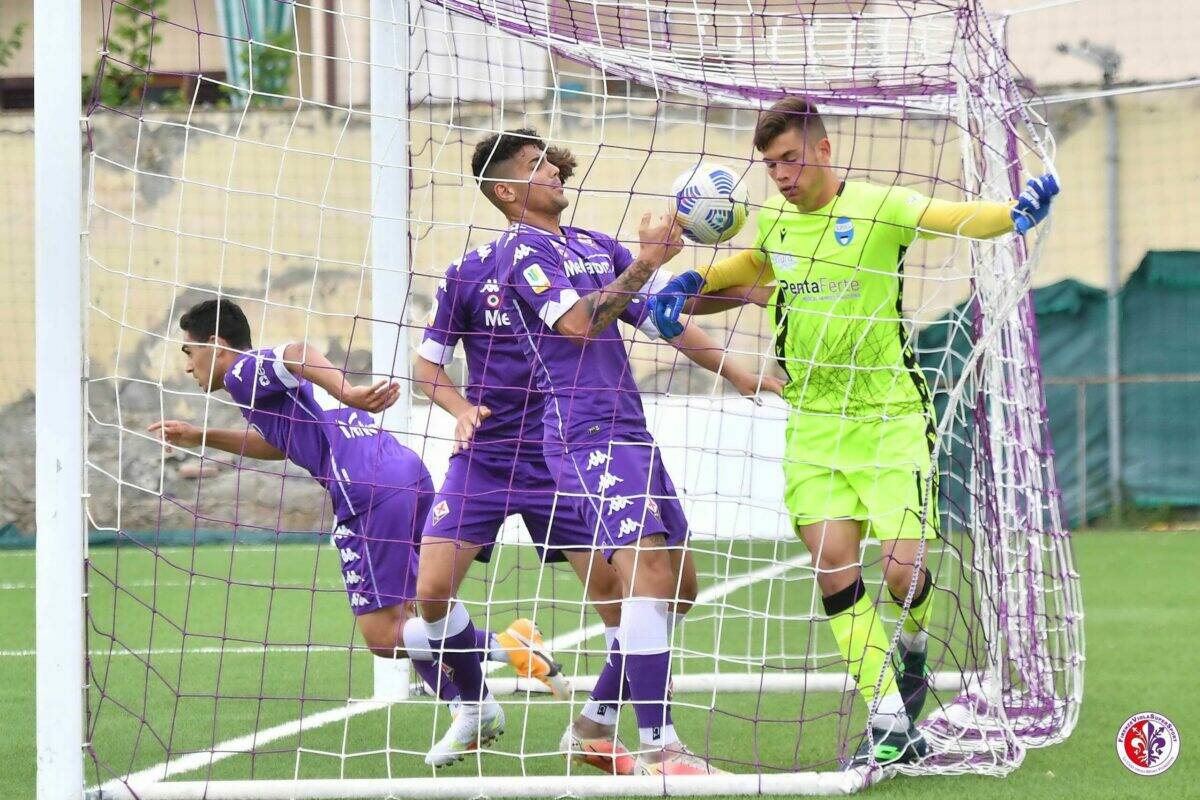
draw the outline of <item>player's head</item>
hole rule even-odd
[[[826,182],[834,179],[830,168],[831,146],[823,121],[814,103],[803,97],[789,97],[776,103],[760,115],[754,133],[754,146],[762,155],[770,176],[781,193],[792,203],[802,206],[821,194]]]
[[[472,172],[486,198],[512,221],[528,216],[557,216],[570,205],[563,191],[563,165],[567,166],[568,176],[576,163],[568,151],[548,147],[533,128],[522,128],[489,135],[476,145],[472,160]]]
[[[241,353],[252,348],[249,323],[242,309],[229,299],[204,301],[192,307],[180,319],[180,326],[184,333],[185,342],[182,349],[187,358],[186,371],[195,378],[204,391],[215,391],[224,388],[224,375]]]

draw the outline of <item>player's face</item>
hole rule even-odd
[[[186,372],[196,380],[202,391],[209,392],[223,388],[223,374],[216,366],[216,357],[219,350],[212,341],[202,342],[193,339],[190,334],[185,334],[185,343],[181,349],[186,357]]]
[[[782,195],[795,205],[804,206],[809,200],[820,195],[828,176],[831,148],[827,137],[810,143],[800,130],[788,129],[773,139],[762,152],[762,158],[766,165],[769,175]]]
[[[557,215],[568,207],[569,202],[565,195],[558,167],[545,158],[543,150],[531,144],[522,148],[513,159],[512,173],[514,178],[523,182],[512,184],[516,198],[514,204],[518,211],[540,214]]]

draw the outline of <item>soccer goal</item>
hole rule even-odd
[[[902,335],[931,392],[938,534],[925,555],[937,600],[930,623],[930,697],[920,725],[932,751],[919,765],[841,771],[868,723],[824,616],[811,556],[795,535],[783,502],[787,407],[778,398],[748,400],[662,342],[627,332],[645,413],[686,507],[700,586],[695,606],[672,634],[675,722],[694,750],[728,773],[703,777],[611,777],[566,761],[558,743],[606,660],[604,630],[572,572],[542,563],[518,519],[506,522],[491,562],[476,566],[461,594],[477,623],[502,629],[514,616],[534,619],[575,692],[563,701],[501,666],[488,676],[509,717],[500,742],[437,774],[421,760],[450,715],[398,661],[374,657],[355,631],[326,495],[303,470],[284,461],[252,461],[205,446],[164,448],[147,427],[168,418],[190,419],[204,431],[245,425],[228,395],[204,392],[184,370],[179,315],[202,299],[230,298],[246,309],[256,347],[311,343],[358,380],[394,377],[404,390],[376,423],[421,454],[437,482],[449,459],[455,422],[414,393],[408,369],[448,264],[497,240],[505,226],[472,179],[471,148],[489,133],[527,126],[575,156],[566,222],[608,232],[633,246],[641,212],[667,210],[674,178],[706,161],[732,167],[756,211],[775,191],[750,141],[759,111],[787,95],[804,95],[819,107],[833,143],[832,164],[847,177],[953,200],[1009,201],[1027,176],[1052,171],[1053,140],[1006,58],[1003,21],[978,0],[661,0],[217,0],[198,4],[98,0],[106,35],[80,127],[80,4],[64,0],[37,2],[38,367],[38,798],[532,797],[851,793],[891,774],[1007,774],[1029,749],[1063,741],[1077,722],[1083,683],[1082,604],[1055,480],[1029,286],[1048,227],[985,241],[958,235],[914,242],[902,261]],[[725,348],[725,358],[757,375],[784,377],[775,359],[779,323],[771,309],[745,306],[695,320]],[[753,224],[722,246],[687,246],[671,268],[704,266],[753,245]],[[867,591],[885,600],[879,544],[868,537],[861,547]],[[904,606],[881,602],[893,649],[899,640]],[[462,383],[462,359],[447,368]]]

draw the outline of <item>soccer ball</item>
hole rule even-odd
[[[749,211],[747,196],[744,188],[738,185],[738,176],[727,166],[706,163],[685,172],[676,179],[672,187],[677,215],[683,224],[683,234],[690,240],[703,244],[714,244],[726,241],[736,235],[746,221]]]

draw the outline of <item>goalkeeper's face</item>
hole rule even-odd
[[[505,201],[509,217],[516,220],[529,215],[538,216],[546,215],[556,217],[570,205],[565,195],[559,168],[543,150],[532,144],[524,147],[514,155],[508,168],[512,180],[497,185],[497,195]]]
[[[769,175],[782,195],[790,202],[804,210],[811,210],[810,205],[821,197],[830,176],[831,144],[825,136],[814,142],[807,141],[803,131],[792,128],[783,131],[765,146],[761,154]]]

